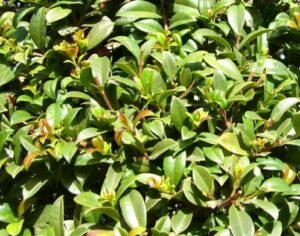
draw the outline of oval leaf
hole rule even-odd
[[[120,199],[120,203],[121,211],[125,221],[131,229],[137,228],[138,227],[142,227],[146,228],[147,223],[146,214],[146,206],[143,198],[139,192],[135,190],[131,190],[127,195]]]
[[[108,37],[112,32],[114,27],[114,24],[108,17],[104,16],[101,20],[101,21],[94,25],[87,36],[87,40],[88,44],[87,43],[88,50],[93,48],[95,47]]]

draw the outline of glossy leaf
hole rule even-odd
[[[55,235],[58,235],[63,236],[64,234],[64,201],[63,196],[59,196],[61,197],[57,198],[51,207],[51,210],[49,218],[49,222],[50,224],[53,228],[55,232]]]
[[[214,181],[211,174],[210,173],[207,168],[201,166],[197,166],[193,168],[193,179],[196,186],[204,195],[212,195],[214,190]]]
[[[164,160],[164,171],[166,176],[170,179],[170,183],[176,185],[177,185],[181,178],[183,174],[186,163],[186,154],[187,153],[183,152],[182,153],[178,155],[174,158],[171,156],[165,157]]]
[[[243,4],[237,4],[239,5],[234,5],[230,6],[227,10],[227,15],[228,21],[231,27],[234,31],[236,35],[239,35],[241,32],[243,28],[245,20],[245,8]]]
[[[255,230],[253,222],[251,218],[245,211],[239,210],[234,206],[231,206],[229,210],[229,222],[231,230],[234,236],[253,236],[255,232]]]
[[[123,17],[133,17],[133,16],[137,18],[160,18],[162,17],[158,14],[157,14],[155,5],[151,3],[144,1],[131,1],[133,2],[129,2],[120,8],[116,15],[116,16]]]
[[[193,214],[191,213],[186,213],[180,210],[172,217],[171,222],[172,228],[174,232],[178,235],[188,228],[192,220],[193,216]]]
[[[46,44],[46,19],[45,10],[42,6],[42,8],[37,9],[39,10],[32,16],[29,26],[29,29],[30,35],[33,41],[39,49],[43,50],[45,48]]]
[[[129,193],[120,199],[120,205],[123,217],[126,222],[131,229],[133,229],[139,227],[146,227],[147,220],[146,211],[146,207],[143,199],[139,192],[135,190],[131,190]]]
[[[68,16],[72,11],[73,10],[65,8],[59,7],[53,7],[55,8],[51,8],[46,14],[46,19],[48,23],[52,23],[60,20]]]
[[[94,48],[95,47],[108,37],[112,32],[114,27],[114,24],[108,17],[104,16],[101,20],[101,21],[94,25],[90,31],[87,36],[87,48],[90,49]]]
[[[226,133],[225,133],[219,137],[218,142],[219,146],[220,145],[229,151],[235,154],[242,155],[248,155],[246,151],[240,147],[239,141],[237,136],[233,133],[228,133],[230,132]]]
[[[6,65],[5,65],[1,63],[0,64],[0,72],[1,70],[0,79],[0,87],[1,87],[6,84],[13,80],[14,80],[15,76],[14,73],[11,68]]]

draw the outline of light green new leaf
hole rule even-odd
[[[16,236],[19,235],[22,229],[23,224],[24,220],[24,219],[20,220],[18,222],[12,223],[11,223],[8,225],[6,227],[7,232],[12,236]]]
[[[15,79],[15,77],[14,73],[11,69],[10,67],[0,63],[0,72],[1,70],[0,77],[0,88],[4,85]]]
[[[207,195],[212,195],[214,191],[214,181],[212,176],[208,169],[202,166],[195,166],[193,169],[192,173],[193,177],[193,180],[196,186],[204,195],[209,196]]]
[[[245,21],[245,8],[243,4],[237,4],[239,5],[234,5],[230,6],[227,10],[227,15],[228,21],[231,27],[234,31],[236,35],[239,35],[241,32],[243,28]]]
[[[157,13],[156,6],[153,4],[149,2],[143,1],[136,1],[138,0],[129,2],[120,8],[118,12],[117,11],[116,16],[121,17],[126,17],[133,18],[131,17],[138,18],[161,18],[161,16]]]
[[[176,235],[178,235],[182,232],[186,230],[189,226],[192,220],[193,216],[193,214],[191,213],[186,213],[181,210],[180,210],[176,213],[177,214],[173,216],[171,220],[171,224],[172,228]]]
[[[231,230],[234,236],[254,236],[255,230],[253,222],[251,218],[245,211],[241,211],[237,209],[234,205],[232,205],[229,210],[229,222]]]
[[[64,236],[64,201],[63,196],[59,196],[61,197],[57,198],[51,207],[51,209],[49,217],[49,224],[54,228],[55,234],[55,235],[60,236]]]
[[[174,158],[171,156],[166,157],[164,158],[163,167],[166,177],[168,177],[170,181],[171,184],[177,185],[179,181],[180,181],[183,174],[186,163],[186,152],[181,152],[179,155]]]
[[[278,220],[277,219],[279,215],[279,210],[276,206],[275,204],[270,201],[266,201],[259,199],[252,199],[250,202],[256,206],[260,208],[266,212],[274,218],[274,220]]]
[[[228,132],[221,135],[218,140],[218,144],[220,145],[229,151],[235,154],[242,155],[243,155],[247,156],[248,154],[245,150],[240,147],[239,141],[237,136],[233,133]]]
[[[95,47],[108,37],[112,32],[114,27],[114,24],[108,17],[104,16],[101,20],[101,21],[94,25],[90,31],[87,36],[87,38],[88,46],[87,44],[88,50],[89,50]]]
[[[144,200],[142,196],[139,192],[135,190],[131,190],[129,193],[120,199],[120,205],[121,211],[125,221],[130,228],[133,229],[138,227],[142,227],[146,228],[147,222],[146,206]]]
[[[38,10],[32,17],[30,21],[29,28],[30,35],[33,41],[39,49],[43,50],[45,48],[46,38],[46,22],[45,9],[46,8],[42,7],[38,9]]]
[[[60,20],[68,16],[72,11],[73,10],[65,8],[59,7],[53,7],[55,8],[51,8],[46,14],[46,19],[48,23],[52,23]]]
[[[295,97],[289,97],[291,98],[286,98],[282,100],[277,104],[276,105],[273,109],[271,115],[271,119],[275,122],[279,121],[280,119],[284,114],[284,113],[288,111],[291,107],[300,102],[300,99]]]

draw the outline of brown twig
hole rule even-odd
[[[167,5],[168,1],[162,0],[162,14],[163,18],[164,30],[167,31],[168,31],[169,27],[168,26],[168,20],[166,12]]]
[[[193,81],[189,87],[188,87],[186,91],[181,94],[178,98],[181,99],[188,95],[192,89],[194,84],[195,84],[195,81]]]

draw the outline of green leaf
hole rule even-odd
[[[8,223],[12,223],[17,222],[17,217],[15,217],[14,213],[11,208],[9,204],[7,203],[2,203],[4,204],[0,205],[0,222]]]
[[[20,221],[14,223],[10,223],[10,224],[6,226],[6,229],[9,234],[13,236],[15,236],[19,235],[20,231],[21,232],[24,220],[23,218],[22,220],[18,220]]]
[[[51,103],[53,104],[49,105],[46,111],[46,117],[47,121],[51,127],[56,127],[60,126],[61,122],[63,119],[63,110],[61,106],[61,104],[57,103]]]
[[[76,203],[89,208],[96,208],[101,206],[102,205],[100,201],[100,196],[92,192],[85,192],[81,193],[74,198],[74,200]]]
[[[253,222],[250,216],[244,211],[240,211],[233,205],[232,205],[229,210],[229,222],[231,230],[234,236],[254,236],[255,230]]]
[[[52,226],[55,232],[55,235],[60,236],[64,236],[64,201],[63,196],[59,196],[61,197],[57,198],[51,207],[50,215],[49,216],[49,222],[50,226]]]
[[[168,52],[169,51],[164,51],[162,54],[162,65],[164,70],[168,77],[168,78],[173,79],[173,78],[177,72],[177,67],[175,59],[172,53]]]
[[[181,100],[174,96],[173,95],[170,107],[170,111],[171,117],[172,122],[178,131],[181,132],[184,120],[187,118],[187,109],[185,105],[186,104],[183,104]]]
[[[202,166],[195,166],[192,171],[193,179],[194,183],[199,190],[206,196],[213,195],[214,189],[214,181],[212,176],[208,169]]]
[[[222,164],[224,160],[224,155],[221,149],[217,147],[204,147],[203,150],[204,153],[207,158],[212,161],[218,164]]]
[[[97,128],[90,127],[88,128],[87,128],[81,131],[78,135],[76,141],[76,143],[78,143],[84,140],[95,137],[101,134],[101,132],[99,132]]]
[[[158,32],[163,33],[163,28],[156,20],[150,19],[146,19],[134,23],[133,25],[138,29],[144,32],[151,34]]]
[[[169,216],[164,216],[157,220],[157,221],[154,227],[154,228],[160,232],[162,232],[169,233],[171,229],[171,220]]]
[[[86,40],[87,38],[87,46],[88,50],[89,50],[95,47],[103,41],[112,33],[114,26],[114,24],[108,17],[104,16],[101,20],[101,21],[94,25],[88,34]]]
[[[22,190],[23,199],[24,201],[32,197],[47,183],[49,179],[40,175],[35,175],[37,176],[32,177],[28,180],[27,181],[24,185],[23,189]]]
[[[173,216],[171,220],[171,224],[172,228],[176,235],[178,235],[187,229],[191,223],[193,216],[193,214],[191,213],[187,213],[181,210],[180,210],[174,215]]]
[[[32,17],[30,21],[29,28],[30,35],[33,41],[39,49],[43,50],[45,48],[46,40],[46,28],[45,9],[46,8],[42,7],[38,9],[38,10]]]
[[[183,184],[182,187],[184,195],[187,199],[188,201],[197,206],[204,206],[205,204],[203,200],[203,197],[206,202],[206,198],[201,193],[196,186],[192,183],[191,178],[187,178],[183,180]]]
[[[103,192],[111,193],[110,192],[116,191],[115,190],[119,184],[120,181],[123,175],[124,170],[123,169],[121,165],[117,162],[116,162],[109,166],[106,176],[106,177],[102,186],[101,194]]]
[[[4,129],[0,131],[0,153],[1,155],[4,146],[12,132],[12,131]]]
[[[16,110],[12,115],[10,121],[11,125],[13,125],[24,122],[31,118],[32,118],[31,114],[26,111],[22,110]]]
[[[188,24],[196,21],[196,18],[186,13],[182,12],[179,12],[172,16],[172,18],[170,20],[170,24],[169,28],[172,29],[182,25],[186,25]]]
[[[161,18],[161,17],[158,13],[157,15],[156,7],[154,4],[144,1],[139,1],[135,0],[137,1],[132,1],[127,3],[119,9],[119,10],[116,14],[116,16],[120,17],[124,17],[145,18]]]
[[[239,50],[241,49],[255,39],[261,35],[268,32],[273,31],[269,29],[260,29],[255,31],[254,31],[247,35],[239,44],[237,48]]]
[[[222,59],[216,60],[214,57],[210,56],[205,56],[204,59],[209,65],[218,70],[228,77],[233,79],[239,81],[243,80],[243,77],[236,65],[233,62],[233,61],[227,58],[226,59]]]
[[[237,4],[239,5],[234,5],[230,6],[227,10],[227,15],[228,21],[231,27],[234,31],[236,35],[237,35],[241,34],[245,21],[245,8],[243,4]]]
[[[134,55],[138,62],[141,58],[141,51],[139,47],[139,46],[136,41],[128,37],[124,36],[118,36],[111,39],[118,42],[127,48],[129,52],[130,52]]]
[[[77,146],[75,142],[69,142],[61,141],[55,146],[55,150],[58,155],[64,157],[68,163],[70,163],[77,150]]]
[[[59,7],[53,7],[55,8],[51,8],[46,14],[46,19],[48,23],[52,23],[60,20],[68,16],[72,11],[73,10],[65,8]]]
[[[274,220],[277,220],[279,215],[279,210],[273,202],[272,204],[272,202],[259,199],[252,199],[250,202],[256,206],[260,208],[266,212],[274,218]]]
[[[120,203],[121,211],[125,221],[130,228],[133,229],[138,227],[142,227],[146,228],[147,224],[146,206],[143,198],[139,192],[135,190],[131,190],[129,193],[120,199]]]
[[[87,94],[82,92],[76,91],[69,91],[71,92],[67,92],[65,95],[66,98],[76,98],[84,100],[89,101],[92,99],[91,96],[90,96]]]
[[[300,102],[300,99],[295,97],[289,97],[291,98],[286,98],[282,100],[278,103],[276,105],[273,109],[271,115],[271,119],[275,122],[279,121],[280,119],[284,114],[284,113],[288,111],[291,107]]]
[[[172,139],[163,139],[163,140],[157,143],[154,147],[152,151],[150,156],[149,157],[150,160],[153,160],[157,158],[164,153],[169,150],[177,146],[177,142]]]
[[[181,179],[184,172],[185,167],[186,163],[186,152],[182,152],[174,158],[171,156],[165,157],[164,159],[163,166],[166,177],[168,177],[170,181],[171,184],[177,185]]]
[[[220,145],[229,151],[235,154],[247,156],[248,154],[245,150],[240,147],[239,141],[237,136],[233,133],[228,132],[223,134],[222,134],[217,141],[219,145]]]
[[[105,86],[106,83],[108,79],[110,70],[110,60],[106,57],[99,57],[95,54],[93,54],[88,60],[90,61],[90,65],[92,69],[92,72],[93,76],[96,81],[96,85],[99,86]]]
[[[273,177],[273,178],[268,179],[262,184],[260,188],[265,192],[285,192],[289,191],[289,185],[282,179],[277,177]]]
[[[204,29],[199,29],[193,34],[193,38],[199,42],[202,43],[203,39],[203,37],[206,37],[215,41],[223,46],[224,46],[227,51],[231,52],[232,50],[231,46],[227,40],[226,40],[221,36],[214,31],[210,29],[202,28]]]
[[[260,75],[264,73],[266,74],[282,76],[289,77],[290,75],[290,74],[286,66],[281,62],[277,60],[271,58],[267,58],[265,59],[261,59],[252,64],[250,68],[250,72],[255,74]]]
[[[271,236],[269,235],[276,236],[281,236],[282,234],[282,223],[279,221],[272,221],[274,222],[269,222],[264,225],[260,230],[259,228],[259,234],[262,236]]]
[[[14,73],[11,69],[10,67],[0,63],[0,72],[1,70],[0,79],[0,88],[4,85],[15,79],[15,77]]]

